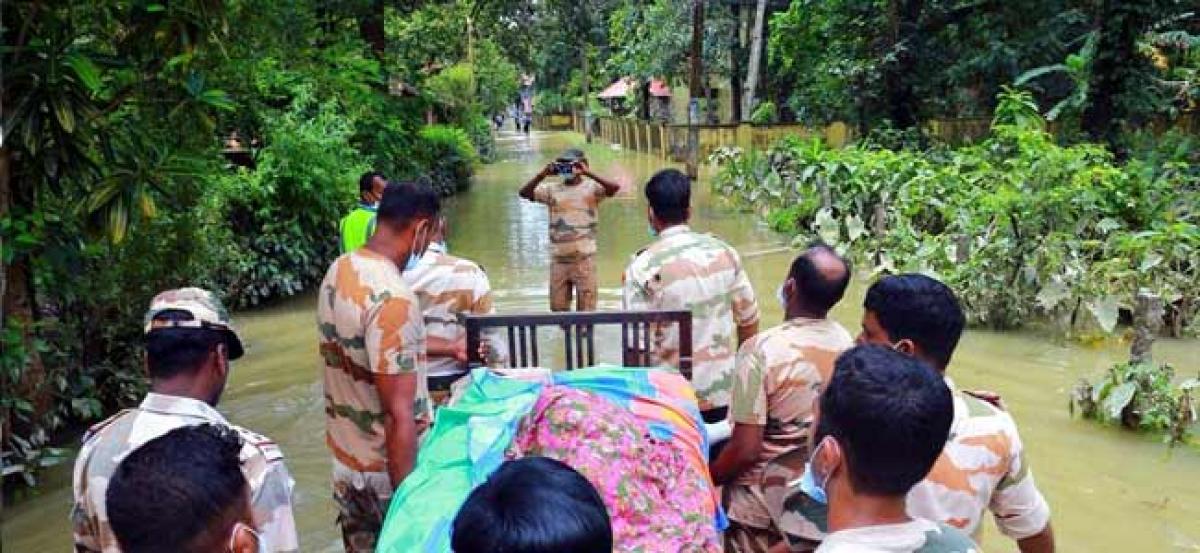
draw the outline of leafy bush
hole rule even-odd
[[[420,140],[415,151],[416,156],[428,170],[428,177],[435,188],[443,195],[450,195],[466,189],[469,185],[473,165],[476,161],[476,155],[470,137],[462,129],[444,125],[433,125],[422,128],[418,135]]]
[[[1002,328],[1018,326],[1038,317],[1058,321],[1073,332],[1114,331],[1122,309],[1129,307],[1138,288],[1147,288],[1164,298],[1173,332],[1193,332],[1200,305],[1195,283],[1200,281],[1200,178],[1186,165],[1171,160],[1139,161],[1118,166],[1105,148],[1095,145],[1060,146],[1035,123],[1027,125],[998,124],[985,142],[955,149],[889,150],[866,144],[834,151],[818,141],[781,140],[765,153],[722,150],[713,155],[721,168],[713,184],[721,195],[772,219],[782,229],[790,216],[803,222],[814,205],[820,208],[799,230],[872,257],[879,272],[918,271],[936,274],[957,290],[972,321]]]
[[[768,101],[763,101],[755,108],[750,116],[750,122],[756,124],[769,124],[778,121],[778,111],[774,102]]]
[[[1073,391],[1070,405],[1072,414],[1077,407],[1083,417],[1120,425],[1130,429],[1164,433],[1166,441],[1172,445],[1186,441],[1191,427],[1198,419],[1196,400],[1192,395],[1194,390],[1200,389],[1200,376],[1175,384],[1175,372],[1171,366],[1145,363],[1126,363],[1111,366],[1105,376],[1095,385],[1086,380],[1081,380]]]

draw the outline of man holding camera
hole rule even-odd
[[[596,309],[597,293],[596,269],[594,260],[599,203],[619,192],[619,185],[591,173],[584,152],[570,148],[536,175],[520,189],[519,196],[527,200],[545,204],[550,209],[549,228],[552,258],[550,281],[550,302],[552,311],[569,311],[573,290],[578,311],[592,311]],[[562,180],[542,182],[551,175],[558,175]]]

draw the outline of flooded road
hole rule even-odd
[[[949,373],[961,387],[993,389],[1001,394],[1018,422],[1037,481],[1050,502],[1060,552],[1200,552],[1200,450],[1194,447],[1170,451],[1156,439],[1070,418],[1066,407],[1069,388],[1082,376],[1096,377],[1107,365],[1125,359],[1125,345],[1083,346],[1028,332],[1008,333],[970,331],[963,339]],[[314,296],[304,296],[264,310],[238,314],[235,318],[247,343],[247,355],[236,363],[220,410],[232,421],[274,438],[281,444],[297,482],[296,509],[303,551],[336,551],[340,549],[329,492],[329,455],[325,445],[316,338]],[[499,137],[501,161],[480,168],[471,191],[447,201],[450,252],[480,262],[489,273],[499,312],[545,311],[548,274],[546,209],[518,199],[515,191],[560,150],[583,143],[579,134],[535,132],[531,138],[506,132]],[[601,309],[620,308],[620,275],[630,256],[649,241],[640,185],[665,163],[653,156],[613,151],[598,144],[587,149],[594,171],[622,183],[622,193],[601,205],[598,258]],[[773,292],[787,270],[792,254],[781,250],[787,241],[763,227],[753,216],[714,207],[704,180],[694,190],[693,227],[719,235],[740,249],[763,309],[763,328],[776,324],[782,316]],[[38,496],[3,510],[2,540],[4,552],[70,551],[70,470],[65,467],[51,471]],[[1200,354],[1200,341],[1159,341],[1155,358],[1173,363],[1182,374],[1195,372]],[[864,284],[859,279],[833,316],[857,334]],[[998,534],[990,524],[982,547],[988,552],[1017,551],[1014,543]],[[600,360],[616,360],[614,352]]]

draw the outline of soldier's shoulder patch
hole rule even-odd
[[[283,459],[283,454],[277,443],[265,436],[239,426],[233,426],[243,441],[246,447],[243,454],[247,454],[245,450],[249,449],[251,453],[261,455],[269,462]]]
[[[94,439],[102,433],[107,428],[112,424],[136,409],[131,408],[122,410],[108,418],[93,425],[85,432],[81,440],[82,443],[86,443]]]

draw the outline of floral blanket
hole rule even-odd
[[[423,440],[416,467],[394,496],[379,542],[378,552],[450,552],[449,532],[455,513],[472,489],[494,471],[504,459],[533,455],[556,457],[587,476],[605,500],[613,523],[617,551],[720,551],[719,531],[726,525],[706,464],[708,445],[691,385],[681,376],[669,370],[597,367],[555,374],[551,383],[519,381],[478,370],[457,402],[438,411],[433,429]]]

